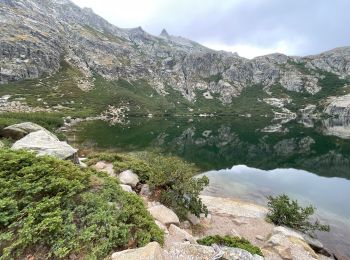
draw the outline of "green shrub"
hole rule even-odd
[[[254,255],[255,254],[262,256],[264,256],[263,255],[259,247],[253,245],[247,240],[243,238],[228,236],[229,235],[223,236],[215,235],[213,236],[207,236],[201,239],[197,240],[198,243],[202,245],[210,246],[214,244],[220,245],[223,246],[231,247],[243,249],[249,252]]]
[[[163,233],[156,225],[144,205],[142,200],[133,194],[122,191],[116,180],[109,177],[104,173],[96,172],[90,169],[82,169],[70,162],[58,160],[50,157],[36,157],[35,154],[23,151],[13,151],[3,148],[0,152],[0,259],[22,258],[28,254],[34,255],[39,254],[42,259],[74,257],[72,258],[98,259],[105,258],[110,252],[133,246],[142,246],[152,241],[163,243]]]
[[[89,159],[87,162],[88,165],[90,166],[95,164],[99,161],[113,162],[113,161],[117,160],[121,160],[121,157],[117,154],[115,153],[104,152],[100,153],[93,153],[89,155]]]
[[[126,155],[122,155],[119,160],[115,160],[113,164],[114,170],[118,172],[121,172],[130,169],[136,174],[137,174],[139,178],[142,183],[148,183],[150,176],[153,175],[153,170],[151,166],[144,160],[134,157],[136,156]]]
[[[159,198],[161,202],[174,210],[180,218],[185,218],[188,212],[195,214],[198,218],[201,213],[207,214],[208,210],[199,197],[200,192],[209,184],[209,179],[205,176],[198,178],[193,177],[198,173],[198,169],[191,164],[185,162],[177,157],[169,156],[163,156],[156,154],[148,153],[143,156],[144,159],[152,169],[148,182],[150,188],[159,191]]]
[[[329,225],[321,225],[317,219],[314,223],[310,222],[310,218],[314,213],[316,208],[310,205],[304,208],[299,205],[297,200],[291,200],[287,195],[283,194],[276,197],[268,196],[268,207],[269,211],[267,215],[267,219],[277,225],[283,225],[297,230],[308,234],[314,236],[314,233],[316,230],[329,232],[330,230]]]
[[[164,156],[156,153],[144,152],[143,153],[112,155],[108,156],[114,160],[108,160],[113,163],[114,169],[117,173],[126,170],[131,170],[139,176],[141,183],[147,183],[155,191],[156,197],[160,202],[174,210],[180,218],[184,219],[189,211],[197,216],[203,213],[208,214],[207,209],[199,197],[200,192],[208,185],[209,181],[207,177],[193,178],[198,173],[198,169],[191,164],[185,162],[177,157],[169,156]],[[96,158],[109,159],[105,154],[103,157],[96,155],[89,156],[89,161],[96,162]]]
[[[35,112],[31,113],[4,113],[0,114],[0,129],[10,125],[29,121],[38,124],[42,126],[50,131],[54,131],[58,128],[62,126],[64,122],[61,114],[57,113],[38,112]]]

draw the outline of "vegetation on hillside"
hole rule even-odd
[[[79,83],[84,77],[80,71],[66,62],[62,60],[60,69],[57,73],[37,79],[23,80],[2,85],[0,91],[0,96],[7,95],[11,95],[10,101],[25,98],[24,102],[29,105],[35,107],[44,107],[46,108],[59,107],[59,111],[54,114],[64,114],[65,116],[80,117],[95,116],[101,114],[110,105],[118,107],[122,105],[126,105],[130,108],[129,115],[146,115],[150,113],[157,115],[182,115],[191,114],[196,115],[206,113],[213,113],[220,115],[244,114],[248,113],[261,115],[266,114],[272,115],[270,107],[263,102],[257,102],[257,98],[267,95],[260,86],[253,87],[249,87],[243,91],[239,98],[234,98],[231,105],[223,105],[221,101],[216,98],[211,100],[207,99],[203,96],[203,91],[197,91],[197,97],[195,101],[191,102],[184,98],[180,92],[167,85],[165,87],[166,95],[159,95],[155,89],[145,80],[129,81],[123,79],[115,80],[107,80],[98,75],[94,75],[90,80],[93,86],[90,91],[84,91],[79,88]],[[216,75],[207,80],[216,81],[220,79],[220,75]],[[246,105],[248,101],[252,105],[248,107]],[[213,92],[213,96],[217,95]]]
[[[136,195],[122,191],[116,180],[109,177],[105,174],[88,169],[82,169],[70,162],[58,160],[50,157],[39,157],[29,152],[0,149],[0,259],[22,259],[26,256],[31,255],[43,259],[71,257],[89,259],[101,259],[107,256],[111,252],[129,247],[142,246],[152,241],[163,242],[163,233],[156,225],[144,205],[142,200]]]
[[[184,219],[189,211],[197,216],[203,213],[208,214],[207,209],[199,197],[199,193],[208,185],[209,181],[207,177],[193,177],[200,171],[191,164],[185,162],[177,157],[171,156],[165,156],[155,153],[143,152],[145,153],[123,154],[97,154],[89,156],[90,159],[89,164],[95,163],[99,160],[104,160],[113,163],[114,168],[117,173],[126,170],[131,170],[139,176],[141,183],[147,183],[154,192],[155,199],[174,210],[180,218]]]
[[[227,236],[212,235],[214,236],[207,236],[201,239],[197,240],[198,243],[202,245],[210,246],[214,244],[220,245],[223,246],[231,247],[243,249],[249,252],[254,255],[255,254],[262,256],[264,256],[263,255],[259,247],[252,245],[247,239],[243,238],[236,237],[225,235]]]
[[[311,222],[310,218],[315,212],[316,208],[313,206],[301,207],[297,200],[291,200],[287,195],[283,194],[275,197],[268,195],[268,207],[269,211],[267,215],[267,219],[273,223],[277,225],[283,225],[308,234],[314,236],[315,231],[322,231],[329,232],[330,230],[329,225],[322,225],[317,219],[315,222]]]
[[[24,113],[0,113],[0,129],[1,129],[7,126],[23,122],[32,122],[37,124],[47,129],[48,130],[53,132],[63,125],[64,121],[63,120],[63,115],[59,113],[50,113],[40,112],[26,113],[22,112]]]

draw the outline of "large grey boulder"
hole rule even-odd
[[[4,128],[1,132],[1,136],[5,137],[6,138],[10,138],[16,140],[18,140],[22,138],[28,134],[34,132],[41,130],[47,131],[47,130],[39,125],[36,124],[31,122],[25,122],[23,123],[15,124]]]
[[[120,173],[118,177],[121,183],[127,185],[131,185],[129,186],[134,187],[139,183],[139,179],[137,175],[130,170],[127,170]]]
[[[291,229],[279,226],[274,228],[271,234],[266,242],[268,246],[274,251],[283,259],[310,259],[310,260],[314,259],[318,259],[318,255],[315,252],[304,239],[303,235]]]
[[[147,209],[154,218],[162,223],[162,224],[167,225],[173,224],[178,225],[179,225],[180,222],[178,217],[172,210],[168,208],[163,205],[157,205]]]
[[[50,155],[60,159],[70,159],[77,163],[77,149],[75,149],[65,142],[60,141],[57,137],[46,130],[38,130],[40,131],[33,132],[27,135],[13,144],[12,149],[17,150],[24,149],[36,152],[39,156],[46,155]]]
[[[159,244],[156,242],[152,242],[150,243],[144,247],[133,249],[126,250],[118,252],[113,253],[111,259],[114,260],[167,260],[164,256],[163,251]]]

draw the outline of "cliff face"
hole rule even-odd
[[[61,60],[65,60],[82,71],[87,80],[98,74],[108,80],[124,78],[129,81],[145,80],[161,95],[166,95],[168,87],[178,91],[187,100],[193,102],[201,95],[208,99],[218,99],[224,104],[231,103],[233,97],[239,96],[245,88],[255,85],[261,86],[265,92],[274,95],[274,88],[277,86],[287,93],[296,92],[315,95],[321,91],[324,86],[323,81],[327,73],[346,80],[350,75],[350,47],[339,48],[318,55],[303,57],[291,57],[281,54],[273,54],[259,57],[249,60],[232,53],[211,50],[199,44],[181,37],[170,36],[164,29],[159,37],[153,36],[144,31],[141,27],[132,29],[122,29],[112,25],[88,9],[81,9],[68,0],[3,0],[0,4],[0,28],[1,32],[0,45],[0,83],[4,84],[9,82],[40,77],[44,75],[51,75],[59,70]]]

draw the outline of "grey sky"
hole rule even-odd
[[[159,34],[163,27],[171,34],[183,36],[201,43],[212,48],[238,52],[241,56],[250,57],[276,52],[280,52],[292,55],[302,55],[315,54],[336,47],[350,45],[350,0],[112,0],[72,0],[80,6],[91,7],[95,12],[114,24],[122,28],[141,26],[147,31],[155,35]]]

